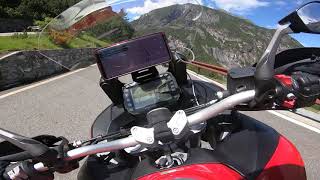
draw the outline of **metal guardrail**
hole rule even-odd
[[[228,74],[228,70],[222,67],[221,67],[214,65],[209,64],[197,61],[193,61],[191,64],[196,67],[199,68],[207,70],[211,72],[226,76]],[[319,98],[316,102],[317,105],[320,105],[320,100]]]
[[[195,61],[193,61],[192,64],[193,66],[203,69],[216,73],[221,74],[219,75],[224,75],[226,76],[228,72],[228,70],[222,67],[217,66],[201,62]]]

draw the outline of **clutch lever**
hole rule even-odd
[[[36,140],[20,135],[0,128],[0,138],[1,138],[9,142],[23,150],[27,152],[33,157],[38,157],[42,156],[50,151],[50,148],[42,143]]]

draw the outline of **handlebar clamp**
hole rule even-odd
[[[188,126],[188,121],[187,116],[185,112],[181,110],[182,111],[177,111],[168,123],[166,121],[162,121],[158,117],[156,121],[152,121],[153,128],[144,128],[136,126],[132,127],[131,129],[131,133],[134,139],[138,142],[142,144],[142,147],[140,148],[151,147],[160,144],[169,144],[173,142],[176,138],[178,140],[182,138],[188,133],[190,132],[190,128]],[[158,112],[160,110],[162,114],[167,110],[163,108],[159,109],[158,108]],[[159,115],[159,112],[154,114],[155,116],[155,114]],[[150,118],[150,114],[148,117]]]

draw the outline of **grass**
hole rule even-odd
[[[320,105],[313,105],[313,106],[306,108],[306,109],[316,113],[319,113],[320,115]]]
[[[24,50],[34,50],[38,49],[38,36],[36,35],[25,35],[27,36],[19,35],[16,35],[12,36],[0,37],[0,53],[6,53],[11,51]],[[91,36],[87,35],[80,35],[79,37],[72,40],[67,44],[63,46],[58,45],[51,41],[49,37],[45,36],[41,36],[39,41],[40,43],[39,49],[54,49],[75,48],[79,48],[100,47],[106,46],[109,44],[108,43],[97,39]]]
[[[87,35],[82,35],[75,39],[74,39],[70,42],[69,42],[67,46],[71,48],[77,48],[94,47],[103,47],[108,45],[109,43],[99,40],[91,36]]]
[[[38,48],[38,37],[35,35],[27,35],[29,36],[25,38],[21,38],[12,36],[0,37],[0,52],[6,52],[20,50],[33,50]],[[45,37],[44,37],[40,39],[41,41],[41,48],[46,49],[59,49],[59,46],[56,45],[49,40],[49,38]]]

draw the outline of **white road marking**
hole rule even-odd
[[[1,57],[0,60],[4,59],[15,54],[19,53],[21,51],[14,51],[16,52],[12,52]]]
[[[275,111],[269,110],[271,111],[266,111],[268,112],[283,119],[295,124],[303,127],[312,131],[320,134],[320,129],[314,127],[297,120],[293,118],[287,116]],[[227,88],[223,85],[214,81],[213,80],[206,77],[200,76],[194,72],[193,71],[189,71],[190,73],[191,74],[197,78],[201,79],[202,80],[207,82],[216,84],[220,87],[225,88],[223,89]]]
[[[65,77],[76,73],[81,71],[87,68],[81,68],[83,69],[79,69],[62,75],[46,80],[42,81],[38,83],[33,84],[24,88],[11,92],[0,96],[0,100],[1,99],[14,95],[18,93],[20,93],[27,90],[43,85],[48,83]]]
[[[266,111],[268,112],[279,117],[295,124],[303,127],[315,132],[320,134],[320,129],[318,129],[314,127],[299,121],[295,119],[284,115],[275,111],[271,110],[270,111]]]

